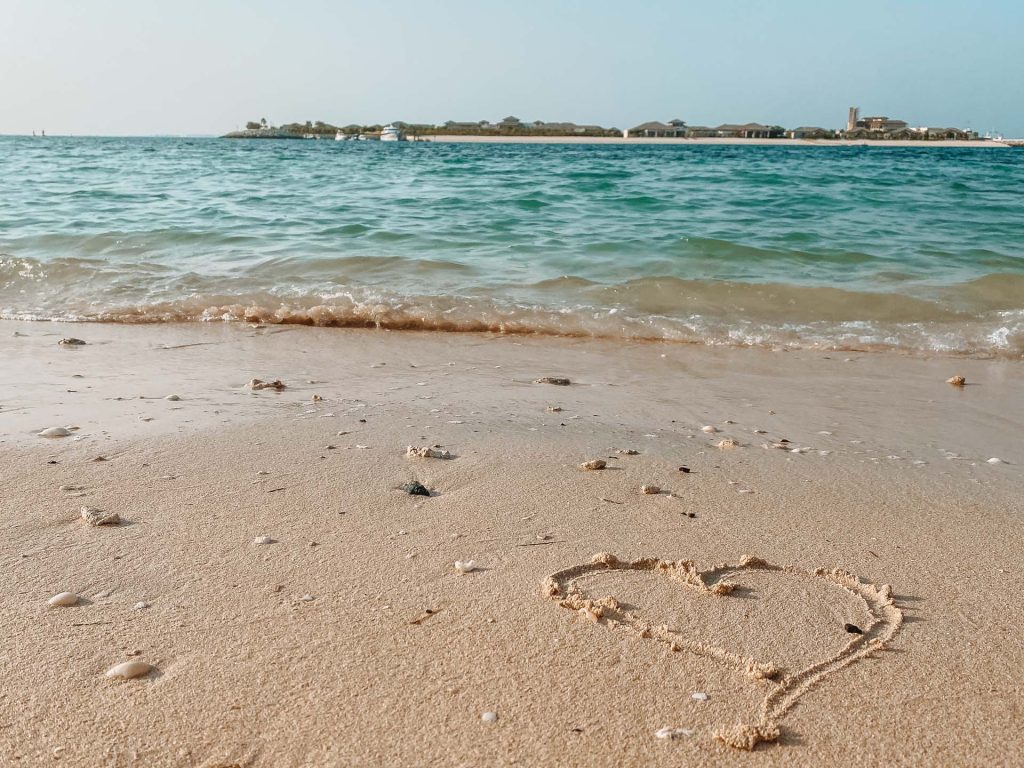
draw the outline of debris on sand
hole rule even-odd
[[[562,407],[558,406],[548,406],[546,410],[547,410],[547,412],[555,413],[562,412]]]
[[[432,458],[443,459],[452,459],[456,457],[450,451],[440,448],[440,446],[415,447],[410,445],[407,448],[406,456],[411,457]]]
[[[844,626],[844,630],[848,633],[852,634],[863,635],[864,633],[862,629],[856,625],[847,622]]]
[[[141,661],[134,660],[119,664],[111,668],[106,672],[106,676],[113,678],[131,679],[141,677],[147,675],[154,669],[151,665]]]
[[[474,571],[476,568],[476,564],[474,560],[470,560],[464,561],[458,560],[454,562],[454,569],[460,573],[468,573]]]
[[[702,702],[707,701],[709,697],[707,693],[701,692],[695,692],[691,694],[691,700]]]
[[[401,490],[405,492],[409,495],[430,497],[430,490],[418,482],[411,482],[401,486]]]
[[[587,471],[602,470],[606,468],[607,462],[602,459],[594,459],[581,464],[580,468]]]
[[[438,613],[442,609],[433,609],[427,608],[418,617],[408,622],[412,625],[420,625]]]
[[[961,375],[955,375],[947,380],[947,383],[953,386],[962,387],[966,385],[966,378]]]
[[[548,384],[558,386],[570,386],[571,383],[570,379],[562,377],[542,377],[535,380],[534,383],[539,384]]]
[[[83,340],[72,337],[62,338],[58,343],[59,345],[66,346],[80,346],[88,344]]]
[[[718,432],[719,430],[715,427],[711,425],[706,425],[701,428],[701,431],[707,434],[713,434]]]
[[[50,598],[47,602],[50,607],[68,607],[76,605],[80,599],[77,594],[69,592],[62,592]]]
[[[733,438],[724,438],[716,445],[720,449],[732,449],[740,446],[739,442]]]
[[[93,507],[82,506],[81,511],[81,516],[90,526],[118,525],[121,521],[119,514],[115,512],[109,512]]]
[[[279,379],[269,382],[261,380],[257,378],[253,378],[247,385],[248,388],[255,391],[267,389],[273,389],[277,391],[285,390],[286,385]]]
[[[167,395],[164,399],[168,401],[180,401],[181,399],[180,395],[174,394],[169,394],[171,395]]]
[[[988,458],[987,463],[993,465],[1007,463],[999,457],[993,457],[989,459]]]
[[[274,543],[272,538],[266,535],[262,535],[254,538],[252,545],[268,545]]]
[[[481,718],[482,722],[493,723],[498,720],[498,714],[492,711],[482,713]]]
[[[639,451],[635,449],[620,449],[616,451],[617,454],[622,455],[634,456],[639,455]]]
[[[732,727],[719,729],[714,732],[714,738],[731,747],[747,750],[753,750],[760,742],[776,742],[779,737],[779,729],[773,725],[756,726],[739,724]]]
[[[684,473],[690,473],[691,471],[690,467],[684,466],[680,466],[678,470],[679,472]]]
[[[38,436],[48,438],[56,438],[69,436],[73,433],[66,428],[58,426],[59,427],[52,427],[44,429],[37,433]]]
[[[694,735],[695,731],[689,729],[664,727],[655,732],[655,737],[661,739],[675,739],[683,737],[691,737]]]
[[[655,485],[641,485],[640,492],[645,495],[656,495],[660,494],[662,490],[659,486]]]

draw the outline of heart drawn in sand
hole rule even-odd
[[[685,652],[711,659],[733,668],[766,690],[758,722],[753,724],[743,723],[715,729],[715,738],[732,747],[751,750],[761,742],[776,741],[784,718],[802,696],[822,679],[883,648],[897,633],[903,621],[902,611],[894,604],[890,586],[862,582],[856,575],[846,571],[820,569],[808,571],[788,566],[775,566],[757,557],[745,556],[736,564],[723,564],[701,572],[692,561],[667,561],[654,558],[624,561],[611,554],[601,553],[593,557],[591,562],[557,571],[544,581],[543,593],[587,620],[611,629],[632,632],[640,637],[668,645],[672,651]],[[614,573],[635,572],[668,579],[707,600],[736,599],[743,587],[743,575],[775,573],[806,580],[811,585],[837,591],[837,595],[856,602],[867,619],[859,634],[849,634],[846,644],[822,658],[792,669],[694,639],[666,624],[656,625],[629,609],[613,596],[589,597],[583,585],[591,576]]]

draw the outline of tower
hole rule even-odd
[[[847,131],[853,131],[857,127],[857,123],[859,119],[859,107],[850,107],[848,112]]]

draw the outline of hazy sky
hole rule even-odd
[[[292,0],[0,0],[0,133],[150,134],[222,133],[264,116],[273,123],[322,119],[331,123],[499,119],[511,113],[525,120],[570,120],[623,128],[651,119],[681,118],[692,124],[755,121],[785,125],[842,126],[848,106],[907,120],[913,125],[954,125],[1024,137],[1024,0],[860,0],[842,3],[831,0],[505,0]]]

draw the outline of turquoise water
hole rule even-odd
[[[847,147],[507,145],[193,139],[0,138],[0,316],[17,318],[115,321],[238,320],[413,328],[556,333],[773,346],[901,349],[1018,356],[1024,352],[1024,150]]]

